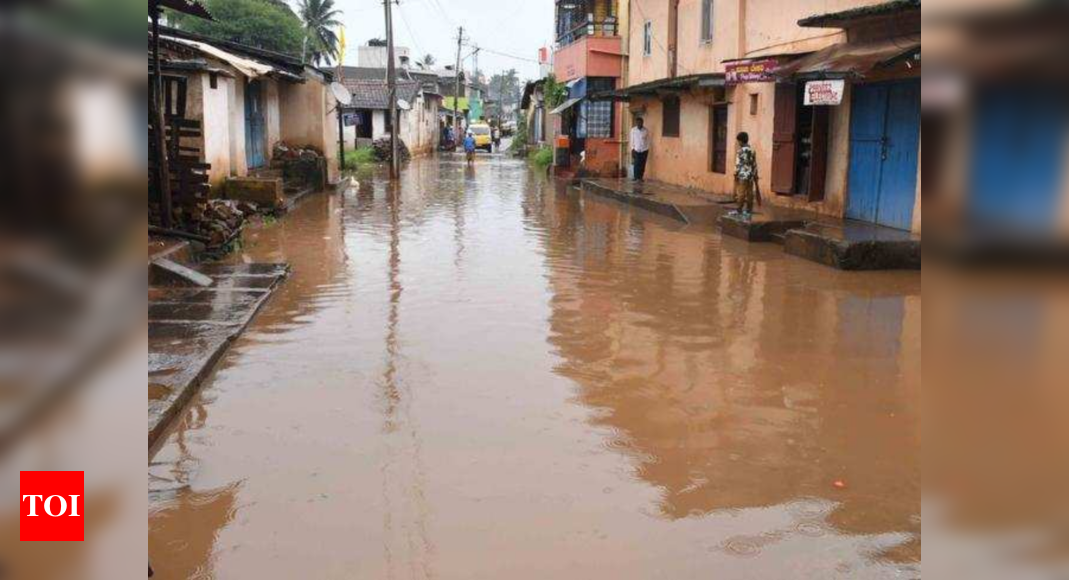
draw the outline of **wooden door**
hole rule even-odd
[[[797,147],[797,90],[795,84],[781,83],[776,85],[774,101],[773,141],[771,181],[771,190],[777,194],[790,195],[794,193]]]
[[[715,173],[727,174],[727,144],[728,128],[727,123],[728,111],[726,105],[714,105],[709,109],[710,119],[710,170]]]

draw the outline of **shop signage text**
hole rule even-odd
[[[735,84],[755,82],[774,82],[776,79],[774,74],[780,62],[774,58],[745,60],[725,63],[725,84]]]
[[[845,80],[826,80],[810,81],[806,83],[804,94],[804,106],[832,106],[841,104],[843,99],[845,86]]]

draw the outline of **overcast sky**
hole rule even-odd
[[[482,50],[479,55],[479,68],[488,75],[515,67],[523,79],[537,78],[538,74],[537,55],[539,47],[551,45],[553,33],[554,0],[401,0],[394,7],[395,44],[409,48],[414,59],[420,59],[426,52],[435,56],[438,66],[455,63],[457,26],[464,26],[468,45],[463,48],[462,56],[469,55],[477,44]],[[385,38],[385,21],[382,0],[335,0],[336,6],[343,11],[348,45],[344,65],[356,65],[357,46],[365,44],[369,38]],[[522,57],[529,60],[510,58],[494,52]],[[470,57],[465,63],[466,68],[473,66]],[[291,5],[297,5],[296,0],[290,0]]]

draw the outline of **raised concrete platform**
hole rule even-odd
[[[590,179],[582,181],[582,188],[584,192],[605,197],[689,224],[706,225],[715,225],[720,217],[731,209],[732,199],[728,196],[722,196],[687,188],[655,182],[637,182],[620,179]]]
[[[738,215],[724,214],[718,221],[723,234],[753,242],[776,242],[778,237],[790,230],[803,227],[808,223],[817,219],[817,214],[767,205],[754,212],[748,220]]]
[[[207,288],[174,285],[149,287],[148,326],[148,443],[150,452],[154,450],[167,430],[233,340],[241,334],[257,312],[288,272],[286,264],[258,264],[226,265],[210,264],[196,266],[196,270],[212,279],[213,285]]]
[[[875,270],[908,269],[916,270],[921,268],[921,239],[908,232],[871,224],[846,220],[838,223],[811,223],[802,228],[790,230],[784,235],[784,252],[843,270]]]

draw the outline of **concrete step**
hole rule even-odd
[[[805,216],[791,212],[780,212],[767,208],[746,219],[739,215],[724,214],[718,221],[723,234],[753,242],[771,242],[775,241],[773,236],[785,234],[789,230],[806,226]]]
[[[921,266],[921,243],[920,238],[907,232],[872,224],[847,221],[835,224],[815,223],[786,232],[784,243],[785,253],[801,257],[842,270],[883,270],[904,269],[919,270]]]

